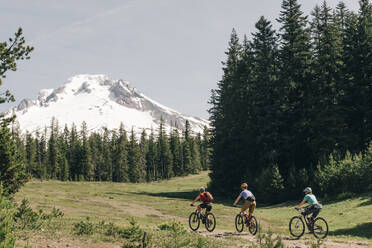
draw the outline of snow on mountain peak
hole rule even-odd
[[[201,132],[204,126],[208,126],[208,122],[202,119],[183,115],[176,111],[160,104],[139,92],[127,82],[123,80],[113,80],[105,75],[97,75],[83,74],[69,78],[66,83],[56,89],[49,89],[41,90],[36,101],[27,99],[22,100],[18,106],[10,110],[10,112],[16,114],[21,130],[27,130],[31,132],[49,127],[53,116],[58,121],[60,128],[66,124],[70,127],[73,123],[79,127],[84,120],[90,130],[98,130],[104,127],[111,129],[117,129],[122,122],[128,131],[133,128],[136,132],[140,132],[144,129],[148,130],[152,129],[156,130],[160,123],[160,119],[163,118],[166,130],[170,130],[174,125],[180,129],[184,128],[187,119],[190,123],[191,130],[196,133]]]

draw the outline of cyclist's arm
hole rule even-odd
[[[200,199],[200,198],[199,194],[193,201],[191,204],[193,205],[194,203]]]
[[[297,206],[295,207],[298,208],[299,208],[307,202],[304,200]]]
[[[240,199],[241,197],[241,195],[239,195],[236,199],[233,205],[236,206],[236,205]]]

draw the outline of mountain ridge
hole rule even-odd
[[[114,80],[103,74],[81,74],[69,78],[66,83],[55,89],[44,89],[40,91],[36,100],[24,99],[15,107],[9,110],[7,115],[15,114],[21,130],[32,132],[49,127],[53,117],[57,120],[60,126],[75,124],[79,128],[84,120],[91,131],[97,131],[103,128],[107,128],[111,130],[119,128],[120,124],[123,123],[126,130],[134,129],[137,133],[142,132],[143,129],[156,131],[159,127],[161,117],[164,121],[164,125],[167,132],[174,128],[181,130],[185,128],[186,119],[190,124],[190,128],[193,133],[197,133],[202,132],[204,127],[209,125],[208,121],[202,119],[197,117],[188,116],[161,104],[144,95],[135,88],[128,82],[122,79]]]

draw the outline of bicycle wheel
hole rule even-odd
[[[254,217],[256,216],[251,216],[250,222],[248,224],[248,229],[251,234],[254,235],[257,233],[258,227],[258,222],[256,218]]]
[[[200,220],[197,213],[195,212],[194,212],[190,214],[189,219],[189,223],[190,229],[194,231],[198,230],[198,229],[200,225]]]
[[[244,223],[243,216],[241,214],[237,214],[235,218],[235,225],[236,229],[239,233],[243,231],[244,227]]]
[[[319,217],[315,219],[313,225],[313,233],[316,238],[320,239],[324,239],[328,234],[328,225],[325,219],[321,217]]]
[[[304,234],[305,230],[305,225],[301,217],[297,216],[293,217],[292,217],[289,223],[289,230],[291,235],[297,238],[299,238]]]
[[[216,221],[215,217],[213,213],[209,213],[206,215],[205,222],[205,226],[208,231],[211,232],[215,229],[216,225]]]

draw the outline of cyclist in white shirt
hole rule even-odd
[[[246,201],[245,202],[241,209],[241,213],[247,215],[246,210],[249,209],[248,219],[250,220],[250,218],[253,214],[254,211],[256,207],[256,201],[255,197],[251,191],[247,190],[248,186],[247,183],[243,183],[241,186],[241,190],[242,190],[238,197],[236,199],[233,205],[236,206],[236,205],[241,198],[242,198]]]

